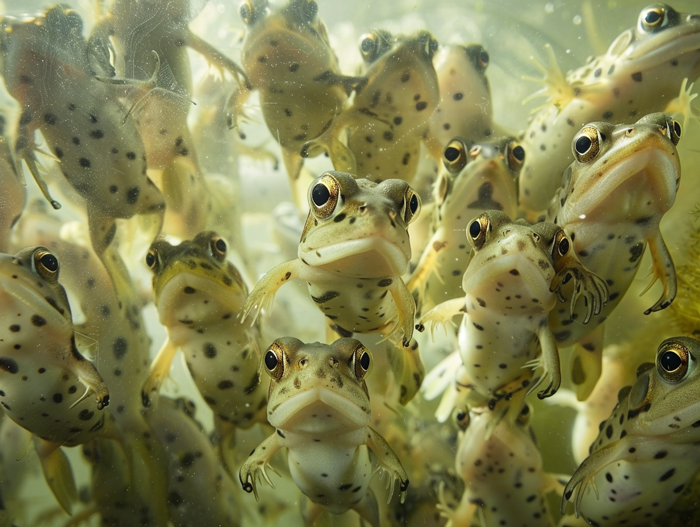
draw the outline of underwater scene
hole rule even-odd
[[[646,0],[533,1],[137,0],[0,0],[0,433],[0,527],[408,526],[413,527],[700,526],[700,100],[700,3],[693,0],[648,5]]]

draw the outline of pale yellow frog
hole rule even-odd
[[[471,252],[471,246],[464,237],[464,230],[471,218],[487,210],[500,210],[510,217],[515,217],[517,210],[517,176],[525,157],[525,151],[514,138],[507,137],[493,142],[481,142],[471,146],[465,138],[455,138],[448,143],[442,155],[441,167],[433,190],[434,206],[430,230],[431,235],[420,259],[407,284],[409,290],[415,291],[418,306],[424,312],[437,304],[462,294],[461,283]]]
[[[583,125],[592,121],[603,121],[614,123],[631,122],[649,113],[663,111],[679,92],[684,79],[695,80],[700,74],[700,16],[678,12],[666,4],[653,4],[642,10],[636,26],[621,33],[612,43],[607,52],[564,77],[558,70],[550,73],[551,93],[560,92],[542,112],[534,118],[521,139],[529,155],[520,176],[520,205],[534,217],[547,208],[549,202],[561,183],[562,174],[572,160],[570,142]]]
[[[579,323],[584,318],[583,307],[579,305],[572,313],[560,308],[551,314],[549,324],[559,345],[578,343],[573,362],[573,381],[580,399],[586,399],[600,375],[603,333],[602,323],[620,302],[633,280],[647,246],[651,253],[653,264],[653,282],[660,280],[663,290],[660,297],[644,314],[662,310],[674,300],[677,290],[674,264],[659,229],[661,219],[674,203],[681,175],[680,161],[676,148],[681,136],[681,125],[664,113],[646,115],[634,124],[615,125],[599,122],[587,124],[575,135],[572,146],[576,159],[565,171],[563,184],[553,200],[547,218],[562,227],[570,238],[575,252],[582,264],[605,280],[609,289],[609,300],[586,326]],[[571,285],[565,285],[562,290],[565,296],[572,291]]]
[[[281,447],[288,450],[287,458],[291,477],[306,497],[301,508],[306,525],[311,525],[323,510],[339,515],[352,508],[373,527],[379,526],[378,506],[373,492],[368,486],[378,467],[387,472],[391,483],[390,499],[393,494],[394,481],[398,480],[401,499],[405,496],[409,481],[400,461],[384,438],[369,426],[371,415],[370,401],[365,379],[373,361],[369,352],[358,340],[345,338],[328,345],[318,343],[306,344],[291,336],[275,340],[264,355],[264,368],[272,380],[267,412],[269,422],[277,430],[259,445],[241,467],[239,477],[244,490],[256,493],[258,471],[272,485],[264,469],[272,457]]]
[[[573,497],[575,512],[583,517],[592,525],[607,527],[623,525],[644,525],[653,522],[671,506],[689,480],[700,469],[700,450],[696,447],[700,436],[700,413],[698,406],[700,342],[689,337],[675,337],[663,341],[657,350],[655,364],[644,364],[639,367],[637,381],[630,387],[623,388],[618,395],[618,403],[609,418],[601,423],[599,436],[591,445],[589,456],[576,471],[566,487],[562,507],[563,511],[567,500]]]

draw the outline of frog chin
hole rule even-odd
[[[71,319],[61,314],[56,308],[47,310],[48,304],[45,297],[35,290],[36,277],[32,277],[28,278],[15,271],[19,279],[7,280],[7,276],[0,276],[0,305],[8,306],[15,302],[23,304],[32,310],[40,312],[42,316],[52,328],[60,328],[68,333],[72,333]]]
[[[365,278],[376,278],[399,276],[405,273],[408,268],[408,261],[410,257],[397,245],[380,236],[371,236],[343,242],[318,248],[299,249],[299,257],[308,265],[323,269],[345,276]]]
[[[325,432],[358,429],[368,426],[370,421],[369,404],[367,409],[363,409],[354,402],[333,390],[321,386],[305,390],[281,403],[268,413],[268,420],[272,426],[280,429],[303,433]]]

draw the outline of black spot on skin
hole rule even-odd
[[[220,382],[217,386],[220,390],[224,390],[232,388],[234,386],[232,381],[228,380],[224,380]]]
[[[176,492],[175,491],[171,491],[168,495],[168,504],[176,508],[180,506],[183,502],[184,501],[182,497]]]
[[[671,478],[675,473],[675,468],[672,468],[669,470],[660,477],[659,480],[661,482],[665,481]]]
[[[213,344],[209,343],[205,343],[203,347],[203,351],[206,357],[209,358],[215,358],[217,355],[217,350]]]
[[[113,346],[113,351],[114,355],[117,360],[121,360],[127,352],[128,348],[128,344],[126,340],[122,336],[115,339]]]
[[[56,146],[55,149],[55,154],[57,158],[61,159],[64,157],[64,153],[63,151],[60,147]]]
[[[425,109],[427,106],[427,102],[425,101],[420,101],[416,103],[415,107],[417,111],[421,111]]]
[[[129,160],[135,160],[136,158],[136,154],[133,152],[128,152],[127,151],[126,156]]]
[[[92,130],[89,135],[93,138],[96,139],[100,139],[104,137],[104,133],[100,130]]]
[[[59,404],[63,401],[63,397],[62,394],[58,393],[57,393],[53,395],[53,399],[54,403]]]
[[[338,490],[343,491],[345,491],[351,488],[354,485],[351,483],[346,483],[348,484],[343,484],[338,487]]]
[[[403,83],[408,82],[409,79],[410,81],[410,73],[407,71],[403,73],[401,77],[401,82]]]
[[[32,121],[32,116],[29,110],[25,110],[20,116],[18,123],[20,126],[24,126],[28,124]]]
[[[96,115],[94,114],[89,114],[90,119],[92,123],[97,123],[98,121],[98,119]]]
[[[518,270],[516,269],[512,269],[508,272],[512,275],[517,276],[520,274]]]
[[[87,158],[80,158],[79,161],[80,166],[84,168],[90,168],[91,164],[90,160]]]
[[[15,324],[9,326],[9,330],[12,332],[19,332],[21,328],[19,325]]]
[[[334,222],[338,223],[339,222],[343,221],[346,217],[346,214],[344,213],[340,213],[334,218]]]
[[[78,137],[73,137],[72,140],[73,144],[75,144],[77,146],[81,144],[80,138]]]
[[[118,192],[118,188],[117,185],[111,185],[109,188],[109,192],[113,194]]]
[[[127,192],[127,203],[131,204],[132,205],[136,203],[138,199],[140,192],[140,188],[136,186],[130,188]]]
[[[321,297],[316,297],[312,296],[312,300],[317,304],[322,304],[327,302],[339,296],[340,294],[339,292],[333,291],[327,291],[327,292],[320,296]]]
[[[385,131],[383,134],[383,138],[387,141],[389,141],[393,140],[393,133],[390,131]]]
[[[608,425],[606,428],[605,432],[608,439],[609,439],[612,437],[613,431],[612,425]]]
[[[659,451],[654,455],[654,459],[662,459],[666,457],[667,455],[667,451]]]
[[[31,321],[34,326],[39,327],[43,326],[47,323],[46,319],[45,319],[39,315],[34,314],[31,318]]]
[[[196,290],[193,288],[189,286],[186,286],[183,290],[184,293],[187,294],[191,294],[195,293]]]
[[[393,279],[389,278],[387,278],[379,281],[377,284],[380,287],[386,287],[390,286],[393,282]]]
[[[295,72],[299,69],[300,65],[297,63],[292,63],[289,68],[290,72]]]
[[[51,113],[46,113],[44,116],[44,122],[48,125],[54,125],[58,122],[57,116]]]
[[[16,361],[8,357],[0,357],[0,370],[4,371],[11,374],[16,374],[19,370],[18,365]],[[4,397],[4,392],[3,395]]]
[[[606,480],[611,483],[613,482],[613,478],[611,474],[610,473],[606,473],[605,476]]]
[[[396,117],[393,119],[393,123],[396,125],[400,125],[402,122],[402,118],[400,117]]]
[[[630,255],[629,262],[636,262],[641,256],[644,250],[644,245],[642,242],[638,242],[638,243],[629,248]]]
[[[636,82],[642,82],[642,72],[636,72],[631,75],[632,80],[633,80]]]
[[[94,416],[94,412],[93,412],[89,410],[85,409],[80,412],[78,416],[80,420],[86,421],[90,421]]]

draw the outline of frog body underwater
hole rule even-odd
[[[7,136],[5,116],[0,113],[0,186],[3,190],[3,197],[0,203],[0,253],[5,253],[9,251],[10,236],[11,230],[19,218],[24,208],[26,201],[26,189],[21,176],[17,169],[9,137]]]
[[[589,457],[582,463],[566,486],[562,507],[573,497],[575,512],[591,523],[595,522],[603,527],[625,524],[630,525],[645,525],[653,521],[671,506],[688,481],[700,468],[700,453],[697,448],[700,418],[696,394],[698,388],[698,362],[700,355],[700,341],[686,337],[675,337],[663,341],[657,349],[655,364],[642,364],[638,370],[638,377],[633,385],[622,389],[618,395],[618,403],[609,418],[601,423],[599,437],[591,444]]]
[[[340,515],[352,508],[374,527],[379,525],[378,505],[369,484],[377,465],[388,472],[393,496],[394,480],[398,480],[402,500],[408,486],[407,473],[385,439],[369,426],[371,415],[369,395],[364,379],[371,365],[370,352],[356,339],[343,338],[330,345],[317,343],[306,344],[292,337],[284,337],[272,343],[264,357],[265,369],[272,379],[267,413],[269,422],[277,430],[255,449],[240,469],[239,476],[243,488],[248,492],[256,492],[256,477],[259,470],[269,483],[264,467],[280,448],[287,448],[289,468],[292,478],[307,498],[301,509],[307,526],[324,510]]]
[[[564,171],[572,159],[569,149],[570,141],[581,127],[590,122],[602,120],[616,124],[626,122],[650,113],[663,111],[677,94],[685,77],[691,82],[700,75],[700,15],[679,13],[666,4],[654,4],[642,10],[635,28],[626,30],[614,40],[607,52],[568,75],[562,91],[570,96],[555,100],[533,119],[523,136],[523,145],[529,154],[520,176],[520,206],[535,216],[546,209],[550,200],[560,185]]]

